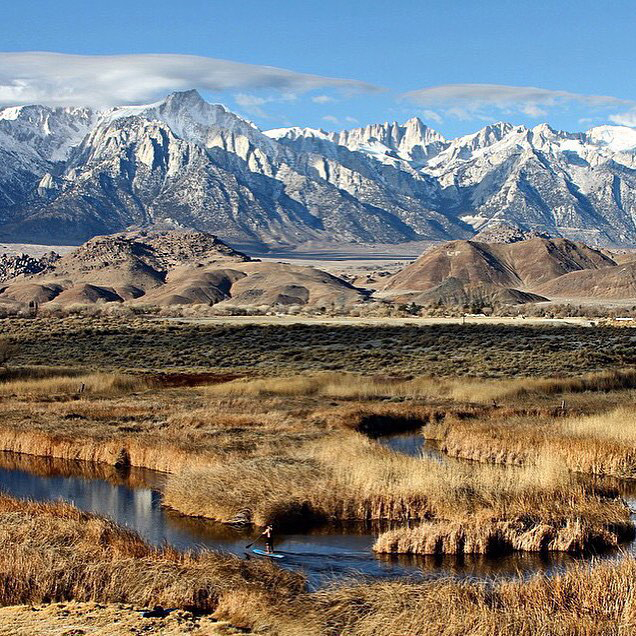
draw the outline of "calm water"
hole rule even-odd
[[[46,501],[65,500],[84,510],[104,515],[135,530],[152,544],[159,545],[166,542],[181,548],[197,549],[208,548],[236,554],[244,558],[259,558],[244,547],[255,537],[252,532],[201,519],[181,516],[162,507],[160,492],[165,478],[163,474],[137,469],[123,475],[113,468],[0,453],[0,489],[15,497]],[[314,529],[306,533],[278,535],[275,550],[285,554],[286,558],[276,562],[283,567],[305,571],[313,588],[331,580],[360,574],[372,578],[404,578],[428,579],[446,576],[481,580],[496,577],[526,576],[536,572],[553,572],[577,561],[569,555],[548,556],[532,554],[517,554],[504,557],[412,557],[375,555],[371,549],[379,528],[371,528],[357,525]],[[406,440],[402,439],[390,443],[400,444]]]
[[[425,439],[419,432],[408,432],[392,435],[387,435],[376,438],[379,443],[397,452],[413,457],[420,457],[438,460],[439,461],[447,461],[446,456],[439,451],[435,443]]]

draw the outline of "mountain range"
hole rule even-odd
[[[414,117],[403,124],[385,123],[337,132],[295,127],[263,131],[221,105],[206,103],[196,91],[185,91],[150,105],[120,107],[98,112],[85,108],[11,107],[0,110],[0,240],[49,244],[79,244],[92,237],[136,228],[191,229],[211,232],[233,245],[261,249],[299,246],[306,242],[343,243],[399,243],[411,241],[465,239],[500,222],[528,231],[604,245],[636,244],[636,129],[619,126],[602,126],[580,133],[557,132],[544,123],[531,129],[506,123],[491,124],[476,133],[449,140]]]

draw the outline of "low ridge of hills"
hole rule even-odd
[[[604,281],[621,278],[619,271],[630,269],[630,265],[621,266],[607,254],[583,244],[565,239],[535,237],[525,240],[500,243],[488,243],[477,241],[453,241],[431,248],[412,264],[387,279],[382,287],[385,296],[392,296],[422,304],[434,302],[467,302],[476,298],[498,302],[533,302],[561,297],[574,298],[591,296],[636,298],[636,284],[615,285],[616,292],[608,291],[606,296],[599,296],[599,289],[605,285]],[[595,285],[595,294],[589,291]]]
[[[498,242],[459,240],[436,245],[424,252],[416,261],[394,274],[365,278],[376,282],[367,288],[362,277],[355,278],[353,283],[315,267],[254,260],[210,234],[203,232],[177,230],[135,231],[95,237],[63,256],[52,253],[38,258],[23,255],[3,255],[0,259],[0,306],[17,308],[50,303],[54,306],[119,303],[135,306],[217,305],[228,308],[279,308],[300,307],[330,310],[348,310],[361,303],[375,301],[427,305],[490,306],[564,300],[590,299],[613,300],[636,299],[636,260],[629,262],[630,254],[617,255],[562,238],[526,237],[507,230],[497,235]]]
[[[175,230],[159,232],[140,231],[95,237],[67,255],[44,264],[36,275],[26,270],[7,282],[0,292],[0,304],[53,303],[64,306],[105,302],[121,302],[162,306],[172,305],[225,303],[230,306],[320,305],[339,307],[363,300],[366,294],[343,280],[314,268],[253,261],[246,255],[233,249],[212,235],[201,232]]]

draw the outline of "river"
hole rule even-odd
[[[166,475],[148,470],[134,468],[124,474],[113,467],[11,454],[0,452],[0,489],[11,496],[42,501],[68,501],[83,510],[106,516],[134,530],[150,543],[156,545],[168,543],[182,549],[211,549],[235,554],[242,558],[260,558],[245,547],[254,540],[254,532],[206,520],[181,515],[161,506],[161,492]],[[275,549],[286,556],[276,563],[289,569],[301,569],[307,574],[310,586],[314,588],[333,580],[358,576],[375,579],[388,578],[429,579],[449,577],[473,580],[526,576],[539,572],[548,573],[561,570],[568,565],[586,558],[562,554],[541,554],[517,553],[501,557],[471,556],[392,556],[375,554],[371,549],[381,526],[370,527],[362,524],[329,525],[304,532],[277,535]],[[426,443],[421,435],[404,434],[381,439],[383,444],[404,453],[443,459],[437,450]]]

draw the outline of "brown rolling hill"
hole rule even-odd
[[[42,272],[34,275],[23,273],[6,282],[0,293],[0,302],[22,305],[34,302],[67,305],[117,302],[163,306],[192,304],[269,307],[297,305],[304,306],[344,307],[365,300],[366,294],[342,279],[314,268],[253,261],[246,255],[232,249],[212,235],[200,232],[165,231],[161,232],[131,232],[93,238],[72,252],[46,264]]]
[[[343,307],[361,301],[364,297],[362,292],[345,281],[315,268],[278,263],[246,262],[230,266],[198,268],[185,267],[170,273],[164,285],[153,290],[137,301],[141,303],[161,305],[205,303],[210,304],[220,303],[224,306],[262,306],[266,307],[295,305],[306,306]]]
[[[501,287],[509,287],[531,290],[553,279],[573,271],[611,267],[617,265],[612,259],[599,251],[582,244],[563,239],[548,239],[538,237],[508,244],[496,243],[484,243],[467,240],[452,241],[429,249],[412,264],[388,279],[383,286],[384,290],[428,291],[449,278],[454,278],[468,285],[490,284]]]
[[[553,239],[535,237],[530,239],[507,243],[486,243],[469,240],[452,241],[429,249],[413,263],[387,279],[381,290],[386,294],[408,298],[414,302],[466,302],[479,296],[498,302],[535,302],[549,298],[546,284],[572,272],[593,271],[601,278],[604,271],[614,269],[617,263],[605,254],[586,245],[559,238]]]
[[[600,270],[586,270],[572,272],[546,283],[538,288],[537,292],[556,300],[587,299],[612,300],[623,300],[636,299],[636,262],[628,262],[628,263]]]

